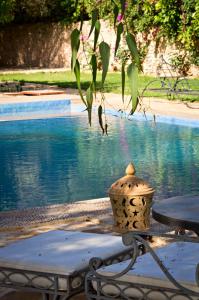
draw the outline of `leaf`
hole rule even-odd
[[[105,127],[105,132],[107,136],[108,134],[108,124],[106,122]]]
[[[102,41],[99,46],[99,48],[102,64],[102,85],[103,87],[104,83],[107,73],[109,65],[110,55],[110,47],[106,42]]]
[[[76,0],[75,3],[75,10],[76,12],[77,8],[79,0]]]
[[[87,105],[88,107],[92,107],[93,99],[93,88],[92,83],[87,90],[86,93],[86,97]]]
[[[98,18],[98,9],[94,9],[92,12],[92,18],[91,27],[89,35],[89,38],[95,26],[96,22]]]
[[[119,7],[116,5],[115,5],[113,10],[114,16],[114,28],[115,28],[117,20],[117,17],[119,13]]]
[[[99,20],[97,20],[95,24],[94,40],[94,51],[96,51],[96,47],[100,31],[100,27],[101,27]]]
[[[134,36],[132,34],[128,33],[126,36],[126,41],[129,49],[131,53],[131,55],[134,59],[138,67],[138,68],[142,68],[141,67],[140,61],[139,54],[136,43]]]
[[[117,36],[116,40],[115,51],[114,55],[116,56],[118,48],[120,43],[121,37],[121,35],[123,31],[123,25],[124,24],[120,23],[119,24],[117,27]]]
[[[127,70],[127,74],[129,79],[131,91],[132,111],[131,109],[131,111],[132,115],[134,113],[137,107],[138,103],[138,68],[135,64],[131,63],[128,67]]]
[[[88,113],[88,117],[90,126],[91,126],[92,110],[93,98],[93,88],[92,83],[87,90],[86,93],[87,109]]]
[[[113,0],[110,1],[114,4],[117,5],[115,1]]]
[[[92,108],[88,107],[87,106],[88,119],[90,127],[92,124]]]
[[[76,60],[75,69],[74,67],[74,72],[76,79],[77,85],[79,92],[81,98],[84,104],[87,106],[84,98],[82,92],[81,88],[80,75],[80,67],[79,62],[80,61]]]
[[[83,25],[84,21],[81,15],[80,26],[80,30],[79,28],[80,32],[82,32]]]
[[[95,92],[96,90],[96,85],[97,69],[97,59],[95,54],[93,54],[91,58],[91,62],[90,62],[91,64],[92,70],[92,74],[93,88]]]
[[[105,132],[103,125],[102,114],[103,110],[101,105],[99,105],[98,110],[98,114],[99,124],[102,130],[102,131],[104,135],[104,130]]]
[[[74,29],[71,34],[71,48],[72,52],[71,63],[71,70],[75,70],[74,69],[76,62],[77,55],[80,43],[80,31],[78,29]]]
[[[120,0],[121,7],[122,13],[122,15],[124,15],[125,9],[126,0]]]
[[[124,104],[124,98],[125,84],[125,63],[122,63],[121,73],[122,83],[122,100]]]

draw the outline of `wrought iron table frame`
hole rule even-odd
[[[165,298],[163,299],[173,299],[177,296],[182,296],[186,299],[192,300],[199,299],[199,288],[197,293],[196,292],[183,286],[178,282],[176,280],[169,271],[164,265],[155,252],[150,246],[147,241],[142,238],[142,235],[151,237],[153,236],[166,238],[178,241],[190,242],[199,243],[199,237],[191,238],[186,236],[182,236],[170,234],[159,234],[152,232],[130,232],[122,236],[124,245],[133,245],[133,255],[127,267],[121,272],[111,276],[101,275],[96,269],[102,266],[102,263],[99,258],[92,258],[90,261],[90,272],[86,276],[86,284],[85,288],[86,294],[88,300],[111,300],[116,299],[120,300],[123,299],[127,300],[138,299],[125,293],[129,288],[133,288],[142,295],[139,299],[148,300],[151,292],[158,292],[162,294]],[[138,245],[141,243],[143,244],[147,252],[149,252],[162,271],[174,287],[172,288],[156,286],[147,284],[135,283],[130,282],[121,280],[121,277],[127,273],[133,266],[137,258],[140,253]],[[105,286],[109,286],[112,285],[118,291],[117,294],[106,294],[104,291]],[[199,263],[196,268],[196,282],[199,287]],[[93,284],[96,284],[96,291],[93,287]]]

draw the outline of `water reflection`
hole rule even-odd
[[[119,118],[111,117],[108,136],[102,136],[96,120],[92,128],[88,127],[86,116],[55,119],[23,121],[0,123],[0,164],[1,168],[0,179],[0,210],[20,209],[26,207],[39,206],[107,196],[107,191],[109,187],[115,180],[124,175],[124,170],[129,161],[133,161],[136,167],[137,175],[147,180],[156,189],[155,198],[160,199],[176,195],[180,195],[199,191],[199,129],[165,124],[159,124],[155,126],[145,122],[123,120]]]

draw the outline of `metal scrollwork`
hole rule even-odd
[[[132,244],[132,256],[130,261],[127,267],[121,272],[115,275],[109,276],[104,275],[100,274],[96,271],[96,265],[102,265],[102,261],[101,258],[96,258],[98,257],[92,258],[89,262],[89,267],[93,275],[94,275],[100,278],[108,278],[115,279],[120,277],[127,273],[132,267],[134,264],[138,255],[140,252],[139,246],[136,242],[136,240],[134,240]]]
[[[96,270],[92,264],[92,259],[90,263],[90,268],[91,272],[87,275],[86,284],[86,292],[89,299],[129,299],[155,299],[176,300],[199,299],[199,290],[195,291],[184,286],[175,279],[154,251],[149,244],[141,235],[156,236],[172,239],[176,241],[183,241],[190,242],[199,243],[199,238],[193,238],[182,236],[178,236],[171,234],[160,234],[141,232],[127,232],[123,237],[123,243],[128,246],[131,245],[133,248],[133,255],[127,267],[122,271],[114,275],[105,275]],[[140,253],[138,248],[141,243],[147,251],[149,253],[170,282],[173,284],[173,288],[167,287],[159,287],[147,284],[135,283],[124,281],[127,279],[122,279],[121,277],[126,274],[132,269],[135,262]],[[92,282],[92,286],[96,284],[97,293],[98,297],[96,298],[89,297],[93,294],[90,283]],[[196,268],[196,282],[199,287],[199,263]],[[133,295],[129,292],[133,290],[134,297],[131,296]],[[159,298],[160,294],[162,296]],[[111,292],[107,291],[111,290]]]

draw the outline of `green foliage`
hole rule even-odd
[[[139,32],[143,33],[143,39],[146,43],[146,47],[151,34],[155,40],[159,40],[162,37],[177,45],[179,49],[187,51],[187,58],[193,63],[198,64],[199,50],[199,0],[136,0],[127,0],[128,4],[126,14],[126,21],[129,27],[135,34]]]
[[[116,38],[114,54],[121,61],[121,86],[122,100],[124,103],[124,98],[126,82],[126,71],[128,76],[132,103],[131,113],[134,113],[139,102],[138,85],[138,71],[142,71],[142,61],[145,55],[152,36],[155,40],[160,41],[161,37],[175,44],[184,51],[182,57],[174,58],[174,62],[184,75],[186,73],[191,62],[198,63],[199,39],[199,3],[194,0],[105,0],[98,0],[93,11],[93,1],[89,0],[84,0],[84,11],[91,19],[91,27],[89,35],[94,31],[94,41],[93,48],[91,52],[91,68],[92,78],[91,83],[86,95],[86,103],[89,116],[89,123],[91,123],[91,113],[93,101],[93,93],[96,89],[97,66],[100,58],[102,69],[102,82],[101,89],[102,95],[101,104],[98,111],[99,123],[104,133],[105,126],[102,119],[102,114],[104,102],[104,97],[103,92],[109,65],[110,53],[110,47],[106,41],[103,41],[98,44],[98,40],[100,33],[100,25],[99,18],[108,19],[115,29],[116,33]],[[141,33],[143,38],[143,43],[137,44],[135,37],[137,33]],[[81,0],[79,0],[78,5],[82,5]],[[120,46],[122,40],[124,46]],[[76,59],[74,55],[72,59]]]
[[[198,1],[192,0],[180,0],[182,1],[174,0],[160,0],[155,4],[156,12],[154,21],[155,25],[159,27],[162,34],[163,35],[171,40],[177,44],[181,48],[188,51],[193,55],[193,48],[197,47],[199,36],[199,5]]]
[[[92,108],[93,102],[93,85],[92,82],[86,92],[86,105],[88,113],[89,123],[91,125]]]
[[[92,13],[92,22],[90,31],[89,36],[90,38],[90,36],[93,31],[93,30],[95,27],[98,17],[98,10],[96,9],[94,9]]]
[[[80,41],[80,31],[77,29],[73,30],[73,31],[71,35],[71,49],[72,53],[71,62],[71,68],[73,71],[76,63],[77,55],[79,49]]]
[[[187,52],[187,57],[191,63],[199,64],[199,0],[127,0],[122,2],[125,3],[125,10],[123,15],[121,4],[121,1],[117,0],[107,0],[105,1],[99,1],[99,16],[104,19],[108,19],[112,25],[117,26],[117,18],[122,16],[122,23],[129,29],[127,30],[135,35],[138,33],[142,33],[143,39],[142,45],[136,45],[139,48],[140,60],[144,57],[152,34],[154,39],[158,41],[162,37],[177,45],[179,49],[186,50]],[[85,0],[85,7],[86,5],[88,15],[90,15],[92,10],[92,2],[89,0]]]
[[[149,41],[149,37],[151,33],[155,39],[159,40],[160,37],[164,37],[170,41],[175,43],[181,49],[188,51],[187,56],[192,63],[199,64],[199,0],[106,0],[96,0],[93,6],[93,0],[12,0],[0,0],[0,24],[4,24],[10,22],[30,22],[50,20],[51,21],[61,21],[69,24],[81,20],[92,19],[91,33],[95,28],[96,32],[101,30],[96,23],[98,19],[109,20],[112,25],[117,28],[118,42],[119,43],[123,26],[135,35],[139,32],[142,32],[144,43],[138,46],[141,62],[146,52]],[[121,22],[117,22],[119,17]]]
[[[0,0],[0,22],[3,23],[10,22],[12,21],[16,23],[22,23],[31,22],[44,21],[49,20],[54,22],[61,21],[67,24],[71,24],[73,22],[78,21],[82,18],[88,18],[88,16],[84,4],[83,0],[77,2],[76,0],[30,0],[32,1],[26,0]]]
[[[106,43],[103,41],[102,41],[99,46],[99,48],[102,64],[102,88],[103,88],[106,76],[108,71],[110,56],[110,46]]]
[[[141,65],[138,51],[136,43],[135,38],[131,33],[127,33],[126,37],[126,41],[131,54],[132,60],[134,60],[138,68],[141,69]]]
[[[101,63],[102,69],[101,89],[102,95],[100,106],[104,109],[104,92],[109,65],[110,55],[111,50],[108,41],[104,41],[100,34],[101,32],[100,19],[108,20],[114,26],[116,33],[116,37],[114,54],[121,58],[121,85],[122,99],[124,102],[124,98],[126,83],[126,71],[129,79],[132,103],[132,113],[135,111],[139,101],[138,88],[138,71],[141,71],[141,65],[149,43],[151,36],[158,41],[162,37],[176,44],[179,48],[184,50],[183,60],[188,64],[192,62],[199,64],[199,0],[96,0],[93,6],[93,0],[34,0],[30,1],[26,0],[0,0],[0,23],[3,24],[12,20],[15,22],[34,22],[40,20],[62,21],[70,24],[81,20],[80,28],[73,31],[71,37],[71,47],[72,51],[71,68],[74,71],[80,96],[87,108],[90,124],[93,103],[96,93],[96,88],[97,68]],[[78,55],[81,42],[85,51],[84,42],[81,38],[83,22],[88,19],[92,20],[89,35],[92,40],[93,44],[89,52],[89,59],[87,61],[90,68],[92,78],[87,87],[86,95],[83,94],[81,86],[81,62]],[[106,133],[107,127],[106,119],[102,122],[101,107],[100,109],[99,120]],[[137,33],[141,33],[143,38],[142,44],[138,44],[135,37]],[[123,41],[123,47],[120,46]]]
[[[95,24],[94,39],[94,45],[93,50],[95,53],[96,49],[97,43],[100,31],[100,27],[101,27],[99,20],[97,20]]]
[[[125,88],[125,63],[122,63],[121,74],[122,88],[122,100],[124,104],[124,100]]]
[[[0,24],[5,24],[11,22],[14,18],[14,14],[15,0],[0,0]]]
[[[117,35],[115,49],[115,54],[114,52],[115,56],[116,56],[119,45],[121,40],[121,36],[123,32],[124,28],[122,23],[119,23],[118,27],[117,25]]]
[[[98,116],[99,124],[102,130],[102,131],[104,135],[105,129],[104,128],[102,114],[103,116],[103,110],[102,105],[99,105],[98,110]]]
[[[95,54],[93,54],[91,58],[91,62],[90,62],[92,70],[93,88],[95,93],[96,89],[96,85],[97,73],[97,58]]]
[[[80,96],[84,104],[86,105],[86,101],[84,99],[81,87],[80,74],[80,67],[79,62],[77,59],[76,62],[74,69],[74,72],[76,79],[77,86],[79,91]]]
[[[171,65],[175,67],[178,71],[178,73],[182,75],[183,76],[187,76],[190,66],[190,62],[187,58],[185,54],[184,56],[179,54],[174,56],[173,56],[171,60]]]
[[[79,45],[79,41],[81,41],[83,45],[83,50],[85,50],[85,45],[84,38],[79,38],[79,32],[81,35],[82,25],[80,32],[77,28],[72,31],[71,37],[72,59],[71,69],[75,72],[78,87],[83,102],[86,106],[88,113],[89,122],[91,125],[91,117],[93,101],[93,95],[95,95],[96,87],[97,66],[100,59],[102,71],[101,90],[101,103],[98,110],[99,123],[103,133],[107,133],[107,125],[104,107],[105,103],[104,88],[105,82],[109,67],[111,49],[109,44],[101,37],[102,41],[98,41],[100,30],[100,23],[99,18],[103,13],[108,12],[112,18],[112,24],[116,24],[117,35],[114,54],[115,56],[120,45],[121,40],[126,41],[129,54],[127,59],[122,62],[121,78],[122,84],[122,100],[124,101],[126,70],[128,75],[131,89],[131,95],[132,105],[131,114],[135,111],[139,101],[138,96],[138,69],[141,70],[141,64],[139,56],[139,52],[137,48],[135,38],[133,34],[129,33],[127,25],[125,22],[125,16],[126,4],[125,0],[120,0],[118,3],[112,0],[110,4],[114,6],[113,13],[109,11],[110,7],[108,9],[107,2],[110,1],[103,2],[99,1],[99,7],[95,8],[91,13],[91,26],[88,38],[90,37],[93,31],[94,31],[93,45],[91,53],[90,67],[92,78],[85,97],[82,94],[80,84],[80,76],[79,61],[78,64],[78,73],[74,67],[74,63],[77,59]],[[88,14],[89,10],[90,1],[88,1]],[[89,53],[85,53],[85,56],[90,55],[90,50]],[[102,117],[104,113],[104,122]]]
[[[135,64],[131,63],[128,67],[127,69],[127,73],[129,80],[131,92],[131,96],[132,104],[131,114],[133,114],[135,111],[137,107],[138,103],[138,68]]]

